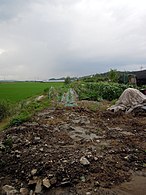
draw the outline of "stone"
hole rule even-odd
[[[80,163],[83,165],[89,165],[90,163],[87,158],[83,156],[83,157],[80,158]]]
[[[81,176],[80,178],[82,182],[86,182],[85,176]]]
[[[41,138],[39,137],[34,137],[34,141],[37,141],[35,142],[40,141]]]
[[[57,183],[57,181],[56,177],[54,177],[50,179],[51,186],[52,185],[53,185]]]
[[[0,150],[6,149],[5,148],[5,147],[1,141],[0,143]]]
[[[70,185],[70,181],[64,181],[60,183],[60,185],[65,186],[66,186]]]
[[[43,179],[43,186],[46,186],[44,187],[49,188],[51,186],[50,182],[48,178],[44,178],[46,179]]]
[[[35,193],[41,193],[42,189],[42,181],[39,179],[36,184],[35,191]]]
[[[80,116],[80,123],[82,124],[86,124],[86,125],[90,124],[90,120],[86,117],[82,116],[81,118]]]
[[[45,150],[42,148],[40,148],[40,151],[43,152]]]
[[[94,185],[97,187],[101,186],[100,185],[99,181],[95,181]]]
[[[18,191],[13,187],[9,185],[6,185],[2,187],[2,189],[4,192],[5,193],[7,194],[5,195],[14,195],[18,193]]]
[[[86,192],[86,195],[91,195],[93,193],[89,192]]]
[[[63,160],[63,163],[68,163],[68,160]]]
[[[29,180],[28,185],[32,185],[37,183],[37,180]]]
[[[27,188],[20,188],[20,191],[21,195],[29,195],[29,192]]]
[[[42,101],[40,100],[44,99],[45,96],[43,95],[38,96],[35,100],[38,101]]]
[[[97,161],[99,159],[96,157],[94,157],[94,160]]]
[[[35,175],[37,173],[37,169],[32,169],[31,171],[31,175]]]
[[[15,153],[20,154],[21,154],[21,151],[17,150],[15,150]]]
[[[33,195],[34,194],[32,189],[31,191],[30,189],[30,191],[29,195]]]

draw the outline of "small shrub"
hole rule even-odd
[[[4,118],[10,114],[10,105],[7,101],[1,100],[0,103],[0,121]]]
[[[109,80],[112,82],[118,82],[120,76],[119,72],[115,69],[110,69],[110,71],[108,73]]]
[[[44,94],[47,94],[49,92],[50,88],[51,87],[48,87],[44,89]]]
[[[30,119],[30,115],[27,113],[20,113],[20,114],[13,118],[10,122],[9,126],[17,126],[29,120]]]
[[[71,83],[71,78],[70,77],[66,77],[64,83],[67,85]]]
[[[119,98],[119,97],[122,93],[128,86],[123,84],[114,83],[102,82],[91,82],[85,83],[77,82],[73,84],[72,83],[72,88],[74,88],[78,95],[80,100],[89,100],[98,101],[102,100],[102,99],[111,101],[112,100]]]

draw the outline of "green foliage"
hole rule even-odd
[[[10,114],[10,105],[8,101],[2,100],[0,102],[0,121],[4,118]]]
[[[127,84],[128,82],[128,73],[126,72],[121,73],[119,74],[119,78],[118,82],[121,83]]]
[[[28,121],[30,117],[31,116],[27,113],[20,113],[20,114],[14,117],[10,122],[9,126],[17,126],[23,123],[24,122]]]
[[[31,99],[28,101],[22,101],[20,104],[20,106],[15,115],[11,120],[8,126],[17,126],[31,119],[31,118],[36,112],[40,111],[45,108],[49,106],[49,102],[47,98],[47,97],[42,101],[37,101],[33,99]]]
[[[56,88],[60,88],[65,85],[62,81],[62,83],[58,82],[45,83],[35,82],[13,82],[11,83],[0,83],[0,121],[2,125],[3,119],[6,119],[6,117],[9,117],[11,121],[10,125],[14,125],[14,124],[18,125],[27,120],[36,112],[48,106],[49,105],[47,95],[49,90],[52,85]],[[47,97],[42,101],[37,101],[36,102],[35,97],[43,93]],[[15,117],[11,120],[12,116],[14,116]]]
[[[108,73],[108,77],[111,82],[118,82],[120,76],[117,70],[115,69],[110,69],[110,71]]]
[[[68,75],[68,77],[66,77],[64,83],[67,85],[71,83],[71,79]]]
[[[49,91],[50,87],[48,87],[44,89],[44,94],[47,94]]]
[[[104,81],[102,82],[107,81],[108,81],[108,77],[106,75],[96,74],[97,75],[87,76],[82,78],[79,80],[86,82],[99,82]]]
[[[94,83],[92,82],[88,83],[84,82],[74,82],[72,85],[72,86],[78,94],[80,100],[91,100],[98,101],[103,99],[108,100],[113,100],[119,98],[119,97],[124,90],[128,87],[127,85],[115,83],[101,82],[96,83],[95,81]]]

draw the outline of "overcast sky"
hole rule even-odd
[[[104,72],[114,69],[125,71],[146,69],[146,0],[0,0],[0,79],[9,79],[26,80],[30,79],[34,80],[39,79],[58,78],[64,76],[80,76]]]

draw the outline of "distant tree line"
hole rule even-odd
[[[102,81],[119,83],[127,84],[128,82],[128,72],[122,72],[118,71],[115,69],[110,69],[110,71],[106,73],[98,74],[87,76],[81,78],[79,79],[85,82],[98,82]]]

